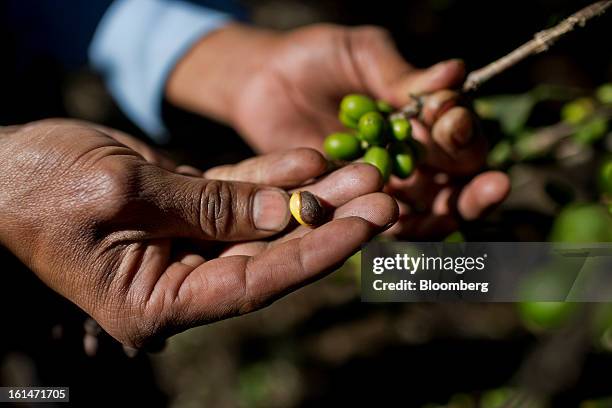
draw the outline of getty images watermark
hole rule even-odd
[[[381,275],[385,272],[392,270],[402,271],[413,276],[418,272],[449,271],[459,275],[472,271],[481,271],[485,269],[485,262],[487,254],[477,257],[426,256],[422,254],[414,257],[404,253],[390,257],[380,256],[373,259],[372,272],[376,275]],[[438,282],[431,279],[402,279],[398,281],[386,282],[381,278],[373,281],[373,289],[377,291],[391,290],[426,291],[480,291],[484,293],[488,292],[488,282],[466,282],[462,279],[456,282]]]
[[[427,243],[373,242],[363,248],[361,270],[362,301],[374,302],[472,301],[477,302],[554,301],[593,302],[612,302],[612,244],[558,244],[537,242],[531,243]]]

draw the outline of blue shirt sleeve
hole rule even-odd
[[[227,14],[188,2],[171,0],[116,0],[107,10],[99,24],[89,48],[89,59],[93,66],[105,75],[108,86],[124,112],[140,127],[159,143],[167,142],[168,137],[161,119],[161,108],[166,80],[174,66],[198,39],[229,22],[231,17]]]

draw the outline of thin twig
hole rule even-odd
[[[515,160],[522,160],[527,156],[537,155],[542,154],[550,150],[566,139],[576,134],[579,126],[570,124],[563,122],[542,128],[526,139],[522,142],[520,150],[515,147],[513,156]],[[600,119],[607,120],[612,119],[612,109],[604,107],[594,113],[588,120]]]
[[[568,33],[572,32],[578,26],[583,27],[587,22],[593,18],[601,15],[612,6],[612,0],[604,0],[595,3],[584,8],[566,19],[553,28],[542,31],[536,34],[533,39],[518,48],[509,54],[494,62],[484,67],[469,74],[463,86],[463,92],[469,92],[478,89],[482,84],[528,57],[534,55],[547,51],[556,41]]]
[[[590,20],[605,13],[612,5],[612,0],[603,0],[586,7],[566,19],[553,28],[536,33],[533,39],[518,48],[507,55],[480,69],[474,71],[469,74],[463,86],[463,92],[468,93],[476,90],[487,81],[498,75],[530,56],[538,54],[546,51],[559,39],[565,35],[575,30],[577,26],[583,27]],[[391,117],[402,117],[408,119],[416,117],[420,114],[421,108],[421,103],[420,98],[413,97],[410,102],[398,111],[391,115]]]

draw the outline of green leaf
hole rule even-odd
[[[494,168],[498,168],[503,166],[509,162],[512,158],[513,152],[513,148],[511,144],[508,140],[502,140],[494,146],[491,150],[488,155],[487,161],[489,166]]]
[[[547,101],[566,102],[580,97],[585,95],[585,89],[549,84],[542,84],[533,89],[530,94],[540,102]]]
[[[476,111],[483,119],[495,120],[499,121],[504,132],[509,135],[514,135],[523,130],[526,125],[533,110],[538,103],[545,101],[556,101],[560,102],[572,100],[584,95],[584,91],[576,88],[567,87],[547,84],[543,84],[536,87],[530,91],[522,94],[513,94],[492,96],[476,99],[475,104]]]
[[[477,113],[484,119],[497,120],[500,122],[503,132],[509,135],[513,135],[519,132],[525,127],[533,109],[539,101],[538,97],[531,93],[494,96],[479,99],[475,101],[475,108]]]
[[[516,135],[516,141],[513,147],[513,154],[515,155],[515,159],[519,161],[527,161],[541,158],[547,156],[550,152],[550,145],[541,143],[540,139],[537,137],[537,132],[527,129]]]

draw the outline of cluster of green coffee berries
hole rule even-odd
[[[418,143],[412,138],[412,129],[409,120],[403,117],[390,117],[393,109],[389,104],[383,101],[375,101],[367,96],[358,94],[351,94],[344,97],[340,104],[339,119],[349,130],[345,132],[339,132],[329,135],[324,142],[324,150],[332,160],[351,161],[361,158],[365,162],[373,165],[379,169],[385,182],[393,174],[401,178],[407,178],[413,173],[420,150]]]

